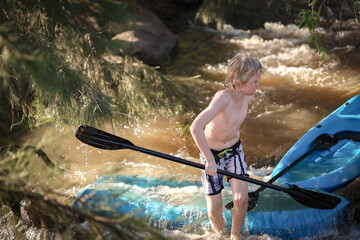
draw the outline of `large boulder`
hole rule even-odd
[[[176,35],[169,31],[162,21],[153,13],[140,5],[130,6],[127,8],[134,18],[134,23],[131,28],[114,36],[111,40],[118,40],[124,42],[124,51],[131,55],[135,56],[147,64],[154,66],[157,65],[162,65],[167,59],[171,52],[177,44],[178,39]]]

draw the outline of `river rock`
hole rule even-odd
[[[162,21],[153,13],[140,5],[130,6],[128,8],[134,19],[134,23],[132,29],[120,33],[113,37],[112,40],[119,40],[123,42],[124,46],[123,50],[129,54],[135,56],[147,64],[154,66],[163,64],[171,52],[177,44],[178,39],[176,35],[169,31]]]

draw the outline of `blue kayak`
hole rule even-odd
[[[151,177],[139,177],[120,175],[106,176],[104,175],[96,182],[80,190],[76,196],[73,207],[97,216],[105,216],[111,218],[120,218],[126,214],[146,220],[153,226],[162,229],[178,229],[184,231],[196,232],[210,228],[207,215],[205,198],[204,198],[200,182],[190,181],[181,181]],[[284,239],[294,239],[309,236],[334,228],[341,222],[345,207],[348,205],[348,201],[340,196],[341,202],[336,208],[329,210],[322,210],[305,207],[294,200],[287,194],[269,189],[265,189],[260,195],[257,206],[247,213],[242,232],[247,235],[261,235],[266,234]],[[223,191],[224,202],[231,200],[231,190],[228,185]],[[231,228],[231,210],[224,210],[224,216],[227,221],[227,227]],[[255,188],[250,183],[249,188]]]
[[[277,180],[279,182],[293,184],[307,188],[320,189],[329,192],[335,191],[347,185],[360,176],[360,94],[349,100],[310,129],[304,136],[300,138],[284,156],[273,170],[272,176],[274,176],[291,163],[310,150],[310,146],[313,140],[322,134],[337,135],[341,136],[337,143],[329,148],[315,150],[290,170]]]

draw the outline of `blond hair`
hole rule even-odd
[[[237,53],[230,61],[228,67],[227,73],[227,77],[223,83],[222,85],[227,88],[233,91],[235,90],[235,86],[236,82],[240,80],[242,84],[244,84],[252,77],[257,73],[261,72],[262,73],[264,72],[263,68],[260,62],[256,59],[249,56],[248,54],[244,53]]]

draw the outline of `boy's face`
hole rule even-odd
[[[259,81],[262,74],[261,72],[258,72],[250,78],[245,84],[240,81],[239,82],[240,89],[243,94],[248,95],[253,95],[258,87],[259,87]]]

